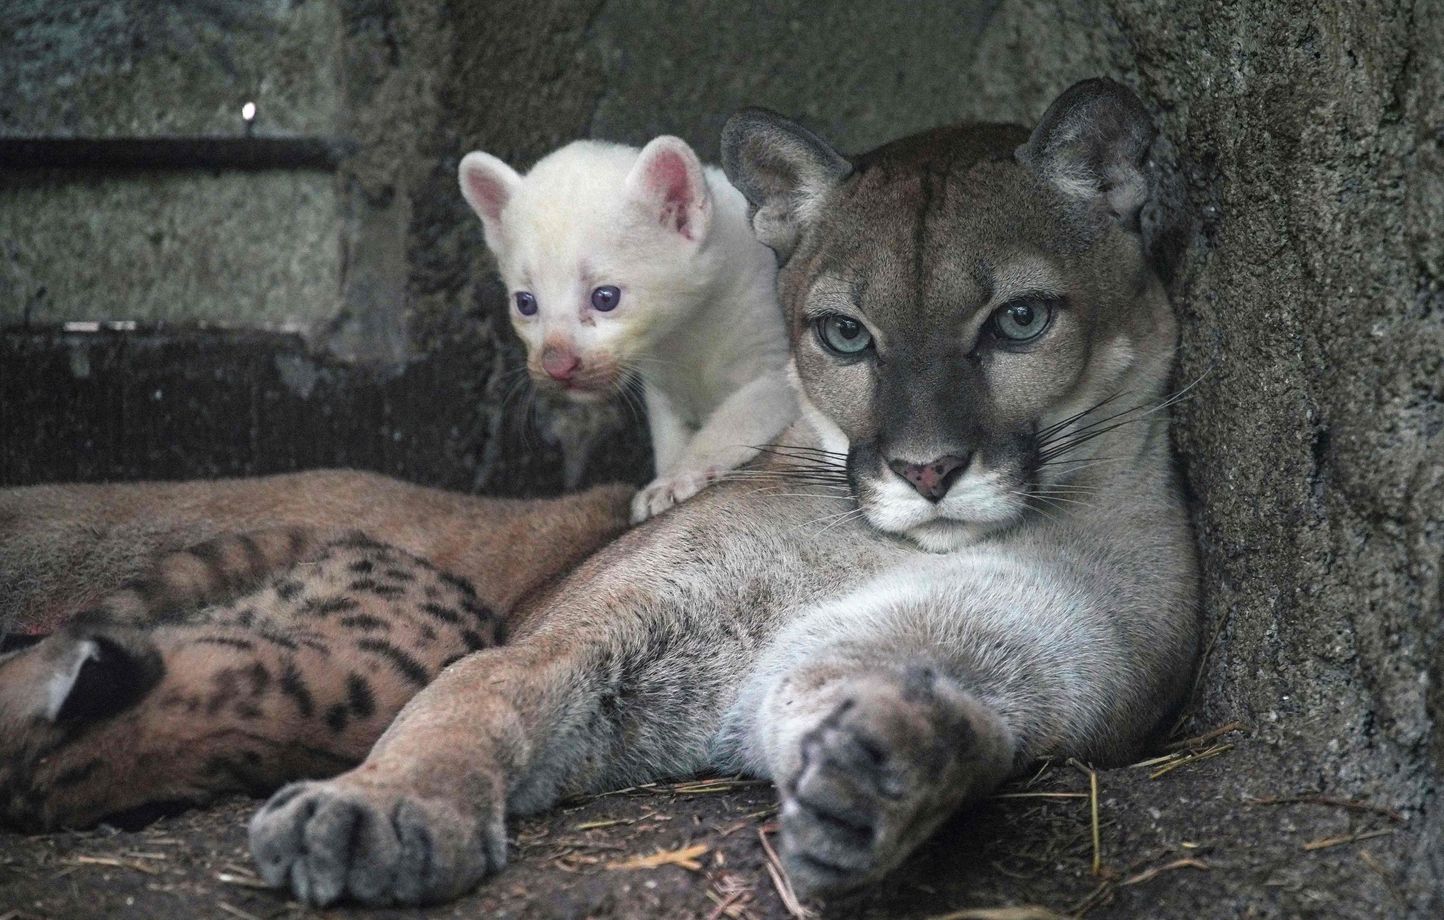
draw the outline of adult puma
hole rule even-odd
[[[533,601],[513,642],[454,663],[406,706],[360,767],[327,781],[297,783],[278,792],[251,821],[251,848],[265,878],[309,902],[414,903],[454,897],[505,864],[505,817],[546,808],[562,797],[711,769],[749,771],[778,783],[784,862],[795,886],[809,894],[865,885],[898,864],[947,816],[1038,756],[1068,754],[1107,763],[1132,755],[1184,691],[1196,648],[1194,549],[1170,459],[1164,395],[1175,335],[1174,318],[1135,229],[1149,190],[1141,165],[1154,132],[1140,102],[1121,85],[1095,79],[1067,89],[1033,130],[980,124],[928,131],[849,160],[801,127],[756,109],[733,117],[723,135],[724,168],[752,203],[756,235],[776,253],[803,418],[764,461],[620,537]]]

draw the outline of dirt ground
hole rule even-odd
[[[1398,887],[1398,866],[1416,844],[1406,816],[1320,787],[1319,762],[1234,729],[1187,743],[1151,763],[1096,772],[1097,792],[1082,765],[1053,762],[947,826],[894,876],[866,893],[821,904],[790,904],[768,850],[775,829],[773,789],[766,783],[719,779],[650,786],[595,797],[516,824],[509,868],[459,902],[423,910],[308,910],[258,882],[246,851],[244,825],[255,802],[232,800],[127,833],[108,829],[29,837],[0,832],[0,920],[43,918],[291,918],[295,917],[702,918],[927,918],[931,920],[1039,920],[1057,917],[1385,917],[1406,914],[1409,894]]]

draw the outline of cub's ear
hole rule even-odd
[[[732,115],[723,128],[721,140],[722,164],[727,176],[753,206],[753,229],[760,242],[774,250],[785,263],[804,229],[816,218],[823,197],[853,170],[847,159],[807,129],[767,109],[747,108]]]
[[[1051,104],[1027,142],[1016,150],[1016,159],[1071,199],[1093,203],[1107,210],[1127,228],[1137,229],[1139,212],[1149,197],[1149,185],[1142,166],[1156,132],[1146,108],[1132,91],[1117,82],[1101,78],[1082,81],[1068,88]]]
[[[146,643],[123,643],[111,637],[92,635],[75,637],[55,650],[48,676],[45,680],[41,715],[53,722],[88,722],[108,718],[133,706],[159,682],[164,673],[164,666],[155,650]]]
[[[498,158],[480,151],[475,151],[463,156],[459,168],[461,193],[482,221],[488,246],[496,253],[502,240],[501,229],[501,214],[522,182],[521,176]]]
[[[686,142],[674,136],[658,136],[643,148],[625,183],[628,195],[664,228],[694,242],[704,239],[710,226],[712,211],[712,198],[700,159]]]

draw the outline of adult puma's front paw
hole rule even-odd
[[[631,514],[633,524],[639,523],[693,496],[723,476],[727,469],[720,466],[710,466],[702,469],[683,471],[656,479],[637,493],[633,498]]]
[[[322,907],[345,898],[371,905],[431,903],[456,897],[505,864],[506,850],[503,816],[499,807],[484,815],[462,812],[453,802],[413,794],[408,790],[349,783],[342,780],[294,783],[280,790],[254,815],[249,825],[250,848],[264,880],[270,885],[290,888],[297,900]]]
[[[781,782],[781,852],[790,880],[801,895],[848,890],[878,878],[896,866],[944,820],[966,796],[985,791],[1007,774],[1007,741],[1001,725],[949,679],[930,668],[918,667],[901,674],[868,674],[847,679],[840,703],[812,730],[802,736],[797,772]]]

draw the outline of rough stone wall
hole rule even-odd
[[[1194,706],[1201,723],[1242,718],[1315,776],[1317,787],[1373,796],[1410,809],[1417,843],[1405,871],[1410,902],[1423,915],[1438,915],[1444,871],[1444,678],[1444,289],[1444,18],[1437,3],[1402,0],[1353,4],[1120,0],[1064,6],[1007,0],[986,31],[973,72],[981,91],[971,114],[1033,118],[1057,88],[1080,76],[1103,72],[1132,84],[1155,111],[1172,146],[1160,153],[1181,167],[1191,244],[1173,284],[1183,328],[1178,385],[1197,384],[1175,411],[1177,441],[1193,496],[1202,551],[1209,653]]]
[[[219,176],[212,171],[156,171],[127,175],[6,169],[0,176],[0,323],[55,323],[81,320],[200,321],[235,327],[303,328],[338,311],[339,240],[335,231],[338,203],[332,177],[324,172],[272,170]],[[0,137],[148,138],[202,135],[239,138],[247,131],[241,108],[249,100],[259,105],[251,129],[262,134],[334,135],[340,106],[337,4],[331,0],[200,0],[185,5],[144,0],[16,0],[6,3],[0,31]]]

